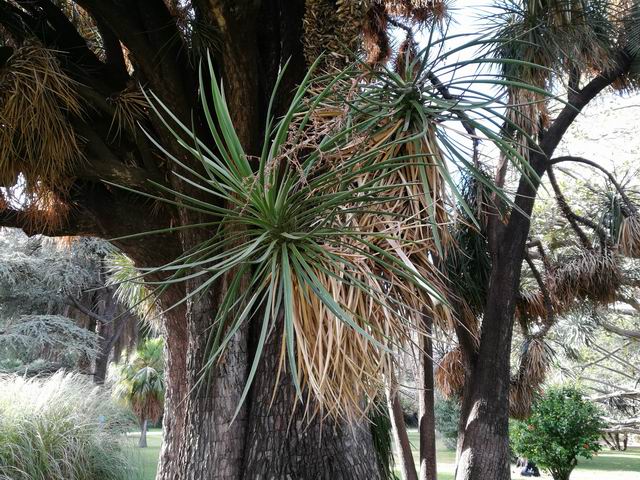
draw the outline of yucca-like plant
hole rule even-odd
[[[154,292],[150,290],[144,282],[143,274],[135,267],[133,260],[121,252],[111,252],[106,256],[107,274],[106,285],[116,287],[115,295],[119,302],[131,310],[141,319],[147,322],[158,332],[161,328],[159,320],[160,319],[159,310]]]
[[[163,353],[164,343],[162,338],[147,339],[138,349],[134,356],[121,370],[113,395],[130,407],[140,422],[141,428],[140,447],[146,447],[147,421],[157,422],[163,411],[165,387],[163,368]]]
[[[207,368],[217,363],[235,332],[256,313],[261,326],[243,400],[253,379],[268,336],[274,332],[281,337],[280,375],[286,368],[301,397],[304,391],[313,396],[326,414],[350,417],[364,413],[362,399],[375,397],[393,365],[391,350],[410,342],[419,316],[447,305],[447,284],[429,255],[455,247],[449,233],[451,198],[474,218],[457,185],[454,172],[465,171],[509,205],[511,200],[483,176],[471,149],[460,145],[459,126],[462,120],[474,133],[468,143],[474,144],[479,136],[490,139],[521,171],[528,173],[528,166],[510,143],[501,139],[489,122],[508,121],[496,108],[494,97],[473,88],[473,80],[452,78],[460,63],[448,60],[461,49],[444,52],[441,40],[431,40],[427,48],[414,54],[407,48],[406,60],[398,71],[355,64],[331,76],[313,77],[313,67],[295,93],[287,112],[275,123],[269,113],[264,142],[258,159],[247,156],[233,127],[222,90],[210,66],[211,85],[200,79],[203,108],[215,146],[206,145],[155,97],[149,102],[188,153],[197,160],[198,168],[192,168],[157,145],[180,169],[176,176],[202,194],[199,198],[156,184],[165,196],[150,196],[211,218],[191,227],[211,229],[212,237],[171,263],[145,273],[169,272],[173,275],[161,285],[202,277],[202,282],[182,302],[211,288],[224,276],[234,272],[210,332]],[[483,43],[477,39],[465,47],[474,48]],[[483,58],[474,61],[479,64],[491,61]]]

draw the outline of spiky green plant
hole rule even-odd
[[[106,284],[110,286],[115,286],[116,290],[116,296],[119,302],[124,305],[137,314],[138,317],[149,323],[156,331],[160,331],[160,317],[154,292],[149,289],[145,283],[142,273],[135,266],[133,260],[121,252],[111,252],[106,256],[107,272],[107,277]]]
[[[453,75],[462,64],[451,59],[462,47],[445,52],[441,40],[431,39],[427,48],[406,58],[401,70],[371,69],[360,62],[330,77],[313,77],[313,67],[301,83],[283,117],[276,123],[269,112],[262,149],[257,160],[247,156],[234,128],[221,88],[210,63],[210,86],[200,77],[203,108],[214,145],[205,144],[154,96],[149,103],[199,167],[190,167],[151,139],[181,170],[174,174],[201,194],[195,197],[155,183],[164,195],[147,195],[211,219],[190,227],[211,229],[211,237],[171,263],[145,273],[169,272],[172,276],[159,284],[164,285],[200,278],[201,284],[187,294],[182,303],[216,285],[220,279],[234,272],[210,331],[207,368],[217,363],[235,332],[256,313],[261,326],[243,400],[253,379],[268,335],[275,330],[282,334],[280,372],[287,367],[300,397],[307,389],[327,413],[348,416],[362,413],[362,396],[374,398],[392,367],[391,347],[409,343],[419,315],[446,304],[446,285],[429,255],[453,247],[448,234],[450,197],[474,218],[455,181],[452,169],[465,171],[510,206],[510,198],[484,177],[468,146],[460,145],[459,126],[462,121],[471,130],[469,144],[476,144],[478,135],[488,139],[526,175],[530,168],[509,142],[502,139],[490,125],[509,120],[498,110],[494,96],[474,87],[474,83],[505,83],[485,76],[458,81]],[[462,62],[466,65],[491,62],[486,57]],[[472,40],[464,48],[477,48],[484,40]]]

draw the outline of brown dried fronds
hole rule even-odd
[[[610,251],[602,252],[588,251],[584,250],[578,255],[547,271],[544,281],[551,305],[552,313],[555,316],[568,312],[577,305],[579,301],[589,300],[597,304],[607,304],[615,302],[622,280],[622,275],[618,262],[614,253]],[[517,306],[517,315],[530,321],[546,323],[548,316],[544,296],[540,290],[523,291]]]
[[[511,418],[521,420],[526,419],[530,414],[534,398],[534,392],[530,389],[518,383],[513,383],[510,385],[509,398],[509,414]]]
[[[125,131],[135,136],[137,129],[137,122],[147,117],[149,110],[149,104],[145,96],[137,85],[133,85],[128,87],[124,90],[110,97],[107,101],[114,107],[114,111],[109,131],[114,137],[120,137],[123,131]]]
[[[358,270],[351,272],[350,281],[341,265],[326,265],[328,273],[317,269],[315,273],[334,300],[350,313],[354,322],[367,333],[374,342],[334,315],[316,295],[307,286],[299,284],[294,276],[294,293],[293,320],[299,381],[302,387],[310,392],[318,402],[318,407],[325,414],[350,420],[364,415],[362,398],[373,398],[382,391],[384,379],[391,375],[394,363],[391,351],[393,347],[410,341],[415,324],[406,321],[397,311],[399,307],[390,300],[394,295],[375,275],[366,259],[350,256],[349,260]],[[280,369],[287,365],[285,335],[282,341]],[[369,295],[351,283],[354,278],[370,287]],[[404,300],[413,293],[403,290]]]
[[[520,298],[517,305],[518,315],[526,317],[530,319],[544,319],[547,313],[543,295],[541,291],[531,290],[529,291],[520,292]]]
[[[435,371],[434,378],[436,385],[445,398],[450,398],[459,396],[462,392],[465,380],[465,370],[462,358],[462,352],[459,346],[446,353],[439,363]]]
[[[526,349],[521,358],[519,371],[517,377],[511,382],[510,397],[510,417],[520,419],[526,418],[530,413],[532,402],[535,396],[540,390],[546,376],[550,361],[550,358],[542,338],[533,337],[528,340],[526,345]]]
[[[366,63],[373,64],[381,64],[387,61],[391,54],[391,43],[388,32],[387,12],[383,3],[374,3],[368,11],[366,17],[363,29],[364,39],[364,49],[367,55]]]
[[[555,285],[553,293],[558,299],[559,304],[570,305],[572,301],[588,299],[598,304],[607,304],[615,301],[617,292],[621,285],[622,275],[616,257],[612,251],[600,252],[588,251],[584,250],[572,259],[564,263],[553,272]]]
[[[69,117],[81,117],[82,107],[76,91],[77,85],[61,68],[54,52],[34,42],[30,42],[16,50],[0,71],[0,179],[4,185],[12,186],[21,172],[29,185],[39,184],[60,187],[75,164],[82,160],[81,140],[71,125]]]
[[[390,15],[401,17],[419,26],[423,26],[428,22],[442,22],[448,17],[448,1],[440,0],[384,0],[387,11]]]
[[[396,54],[395,61],[395,67],[394,65],[395,72],[401,74],[406,71],[408,65],[416,58],[417,52],[417,45],[412,35],[407,35],[404,41],[400,45]]]
[[[625,256],[633,258],[640,258],[640,215],[636,213],[631,215],[624,217],[621,223],[618,239],[618,243],[619,251]]]

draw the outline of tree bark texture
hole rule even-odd
[[[243,478],[247,480],[288,479],[314,480],[329,479],[334,480],[381,479],[367,419],[349,424],[321,415],[313,399],[304,394],[304,403],[299,402],[290,376],[283,370],[279,380],[277,374],[281,335],[273,335],[266,345],[263,360],[259,366],[251,393]]]
[[[112,293],[111,289],[107,289],[98,301],[97,310],[97,314],[104,320],[96,322],[96,330],[99,336],[98,345],[98,354],[95,360],[93,381],[100,386],[105,383],[107,369],[113,345],[112,338],[115,332],[114,323],[113,321],[117,310],[117,302]]]
[[[435,421],[435,410],[433,359],[433,344],[432,340],[433,320],[430,315],[422,315],[422,325],[425,335],[421,337],[421,345],[420,380],[418,393],[419,407],[420,460],[420,469],[419,476],[420,480],[437,480]]]

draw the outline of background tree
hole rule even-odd
[[[568,480],[578,461],[578,457],[590,458],[601,449],[598,441],[603,423],[600,417],[601,413],[594,404],[584,399],[579,391],[572,387],[556,387],[548,390],[534,404],[531,415],[525,422],[515,422],[512,434],[512,442],[514,450],[518,454],[534,461],[541,467],[550,471],[555,480]]]
[[[122,352],[136,347],[138,332],[138,318],[130,314],[115,298],[113,289],[106,287],[105,258],[112,249],[106,242],[96,239],[78,239],[63,243],[40,237],[28,238],[19,231],[5,229],[0,236],[0,256],[3,265],[0,271],[0,320],[2,327],[1,341],[5,368],[19,369],[34,374],[54,371],[61,368],[83,371],[93,375],[96,384],[104,381],[109,358],[117,359]]]
[[[139,447],[143,448],[147,446],[147,427],[149,421],[157,422],[162,414],[165,391],[164,376],[163,341],[160,337],[153,339],[148,339],[137,349],[135,354],[126,364],[121,367],[114,392],[114,395],[130,407],[138,419],[141,429],[141,433],[139,441]]]

